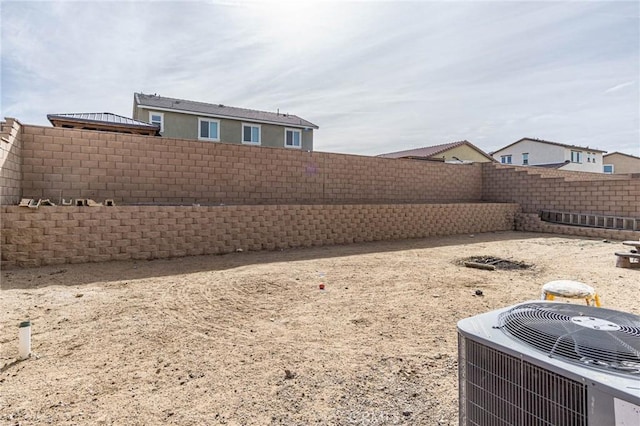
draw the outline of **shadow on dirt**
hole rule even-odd
[[[324,259],[353,256],[366,254],[451,246],[452,245],[470,246],[481,243],[542,238],[556,238],[571,239],[575,237],[548,234],[504,231],[470,235],[463,235],[394,241],[366,242],[331,246],[291,248],[286,250],[237,252],[218,255],[207,255],[165,259],[117,261],[98,263],[53,265],[33,268],[2,271],[0,285],[0,290],[21,289],[31,289],[52,286],[74,286],[94,283],[141,279],[185,274],[209,271],[217,271],[253,265],[272,263],[283,263],[317,259]]]

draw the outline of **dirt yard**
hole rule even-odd
[[[2,272],[0,299],[0,424],[92,424],[145,425],[155,424],[310,425],[380,425],[385,424],[457,425],[457,346],[456,323],[461,318],[539,297],[542,284],[553,279],[572,279],[592,284],[603,297],[603,306],[640,314],[640,270],[616,269],[614,252],[622,249],[622,244],[541,234],[508,232],[440,238],[270,252],[247,252],[180,259],[55,266]],[[492,256],[531,264],[529,269],[488,271],[463,267],[458,260],[472,256]],[[32,358],[18,362],[18,323],[28,318],[32,321]]]

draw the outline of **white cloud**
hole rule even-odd
[[[629,81],[624,83],[618,84],[605,90],[604,93],[610,93],[619,91],[625,88],[633,85],[636,84],[636,81]]]
[[[322,151],[375,154],[466,139],[489,152],[527,135],[640,155],[640,99],[637,82],[640,71],[640,5],[634,2],[248,2],[53,2],[37,3],[6,1],[2,2],[2,115],[14,116],[27,123],[47,124],[46,113],[107,111],[130,116],[133,92],[140,91],[187,99],[296,114],[321,126],[315,136],[315,149]]]

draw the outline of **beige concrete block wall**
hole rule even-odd
[[[475,202],[480,200],[482,189],[481,165],[456,165],[428,162],[312,152],[280,148],[270,148],[70,129],[24,125],[23,130],[23,197],[35,198],[66,199],[72,198],[113,199],[119,204],[151,203],[180,204],[237,204],[419,202]]]
[[[16,204],[20,201],[22,184],[22,125],[16,120],[8,117],[5,121],[0,123],[0,205],[9,205]]]
[[[483,201],[492,202],[508,202],[520,204],[524,213],[537,213],[541,210],[550,210],[567,212],[640,218],[640,178],[629,176],[615,176],[587,173],[554,171],[554,173],[541,175],[539,171],[522,167],[517,168],[485,163],[483,167]]]
[[[2,220],[2,268],[27,267],[51,264],[94,262],[131,259],[148,259],[226,253],[238,250],[269,250],[371,241],[391,240],[507,230],[514,229],[514,218],[520,207],[514,204],[390,204],[294,205],[192,206],[41,207],[37,210],[12,206],[1,207]]]
[[[578,236],[582,237],[599,238],[615,240],[640,240],[640,231],[620,230],[606,229],[575,226],[556,224],[542,221],[537,213],[518,213],[516,216],[516,231],[537,232]],[[621,246],[614,246],[615,250],[620,251],[627,251],[628,248]]]

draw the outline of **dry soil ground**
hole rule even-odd
[[[165,424],[303,425],[394,424],[457,425],[457,347],[456,322],[461,318],[539,297],[542,283],[556,279],[573,279],[592,284],[603,295],[604,306],[640,314],[639,271],[615,268],[614,251],[622,249],[619,243],[536,234],[510,232],[272,252],[249,252],[180,259],[55,266],[2,272],[0,299],[0,424]],[[500,257],[533,265],[527,270],[489,271],[466,268],[457,261],[473,255]],[[33,357],[16,362],[19,321],[32,319]]]

